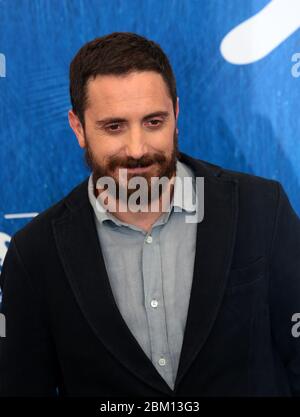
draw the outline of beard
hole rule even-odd
[[[105,177],[109,177],[113,178],[116,186],[116,200],[119,200],[120,196],[125,194],[119,192],[120,190],[126,188],[127,202],[131,195],[137,191],[137,189],[128,188],[128,182],[131,178],[138,177],[143,177],[146,181],[147,186],[145,190],[142,191],[146,193],[148,204],[151,202],[151,188],[153,184],[153,179],[151,182],[151,178],[156,177],[158,180],[164,177],[165,178],[171,179],[176,172],[176,162],[180,155],[178,148],[178,134],[175,127],[173,137],[173,148],[170,156],[168,157],[163,153],[146,154],[141,157],[142,158],[136,159],[129,157],[121,158],[123,157],[113,156],[109,158],[106,164],[99,164],[93,154],[89,145],[89,142],[85,136],[86,145],[84,157],[87,165],[91,169],[95,196],[97,197],[97,189],[96,185],[99,178]],[[124,184],[120,183],[118,175],[116,173],[119,168],[125,169],[141,167],[141,168],[151,166],[153,167],[147,172],[135,174],[127,172],[127,177]],[[158,198],[160,198],[164,190],[164,186],[167,182],[164,182],[163,185],[159,185],[158,192]]]

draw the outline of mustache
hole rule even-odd
[[[118,167],[123,168],[128,168],[147,167],[155,163],[156,163],[160,164],[165,163],[166,159],[164,155],[160,154],[156,154],[152,156],[148,155],[143,155],[141,158],[137,159],[131,158],[131,157],[124,159],[119,158],[115,157],[111,158],[110,162],[109,163],[109,170],[113,170]]]

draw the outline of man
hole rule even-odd
[[[281,185],[276,181],[227,170],[181,153],[177,149],[177,122],[179,111],[175,80],[168,59],[157,44],[133,33],[113,33],[84,45],[72,61],[70,69],[70,89],[72,109],[69,113],[69,121],[92,171],[91,175],[62,200],[38,216],[12,237],[1,275],[3,295],[2,311],[7,323],[6,337],[0,340],[0,392],[2,396],[171,396],[288,396],[300,394],[300,340],[294,326],[300,310],[300,223]],[[197,194],[197,178],[204,178],[204,217],[197,222],[186,220],[198,210],[187,198],[180,199],[179,182],[191,178],[193,187],[188,194]],[[129,186],[130,181],[138,178],[145,180],[143,191],[151,192],[155,184],[152,179],[167,179],[156,196],[143,200],[143,192],[137,200],[144,202],[138,210],[132,211],[128,203],[136,191]],[[102,182],[103,178],[112,179],[116,187],[113,191]],[[157,210],[141,210],[155,202],[159,202]],[[167,205],[162,203],[167,194]]]

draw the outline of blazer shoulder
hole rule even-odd
[[[273,213],[278,205],[280,190],[283,188],[280,182],[276,180],[248,173],[225,168],[223,166],[212,163],[205,160],[197,159],[185,154],[181,154],[181,160],[189,165],[197,176],[204,176],[204,185],[206,180],[215,183],[222,181],[235,183],[237,184],[240,207],[246,210],[256,210],[254,211]]]
[[[236,179],[240,182],[244,184],[244,183],[255,184],[269,187],[269,186],[273,187],[277,187],[279,182],[276,180],[261,176],[244,172],[233,170],[228,169],[220,167],[221,169],[221,174],[219,174],[223,177],[231,177]]]
[[[238,182],[242,187],[247,186],[255,186],[263,188],[269,188],[274,189],[278,188],[279,181],[275,180],[249,173],[228,169],[220,165],[204,160],[195,158],[181,152],[180,155],[180,160],[188,164],[193,170],[197,174],[202,174],[208,178],[218,178],[226,180],[234,180]]]
[[[238,171],[222,168],[220,175],[221,178],[230,178],[234,179],[238,182],[239,186],[239,190],[240,202],[244,201],[248,205],[255,207],[261,206],[261,209],[265,208],[265,209],[275,211],[278,204],[280,189],[283,189],[281,183],[277,180],[272,179],[261,176]]]
[[[196,176],[204,177],[204,188],[205,186],[205,181],[211,182],[213,184],[220,182],[230,182],[235,183],[238,189],[239,202],[242,209],[263,211],[270,212],[274,212],[278,204],[280,191],[283,188],[279,181],[256,175],[229,169],[223,167],[219,165],[203,160],[195,158],[180,151],[179,156],[180,160],[190,166]]]
[[[47,240],[52,232],[52,223],[54,220],[63,218],[70,213],[70,211],[79,207],[88,201],[88,194],[87,190],[88,178],[87,178],[76,186],[64,197],[37,215],[22,228],[17,231],[12,237],[16,241],[21,245],[31,244],[35,242],[47,241]]]

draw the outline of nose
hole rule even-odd
[[[126,146],[126,156],[136,159],[142,158],[141,157],[147,152],[145,139],[144,135],[145,133],[139,128],[133,128],[128,135]]]

